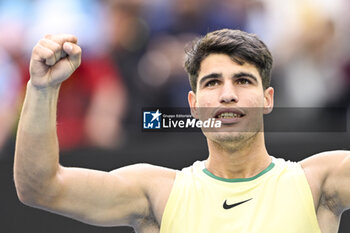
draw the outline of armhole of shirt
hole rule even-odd
[[[317,218],[317,214],[315,210],[315,206],[312,194],[311,188],[309,184],[303,168],[302,167],[299,163],[295,163],[298,168],[300,175],[300,182],[297,182],[297,184],[300,184],[300,188],[302,191],[306,190],[305,191],[303,196],[303,192],[302,193],[301,195],[303,198],[307,208],[307,213],[309,217],[310,223],[315,231],[315,233],[321,233]]]
[[[164,233],[168,232],[170,226],[170,222],[172,218],[173,213],[176,212],[177,200],[180,197],[181,193],[181,189],[179,188],[184,175],[181,171],[176,171],[176,175],[175,180],[172,187],[162,216],[160,228],[160,232],[158,233]]]

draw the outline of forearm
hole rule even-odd
[[[27,90],[18,128],[16,144],[14,171],[15,181],[18,194],[21,200],[32,199],[49,191],[47,188],[57,173],[59,166],[59,152],[57,135],[56,130],[56,121],[57,103],[59,88],[49,88],[37,89],[29,82],[27,86]]]

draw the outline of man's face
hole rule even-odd
[[[270,87],[265,90],[263,90],[261,77],[256,67],[248,63],[240,65],[232,60],[229,56],[222,54],[211,54],[202,61],[198,77],[196,94],[192,91],[189,93],[188,100],[194,116],[202,120],[213,118],[222,122],[222,127],[217,130],[203,131],[207,138],[219,142],[237,142],[251,137],[263,130],[263,114],[271,112],[273,105],[273,88]]]

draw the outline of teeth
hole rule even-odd
[[[228,118],[238,118],[242,116],[239,114],[234,113],[230,112],[224,112],[226,113],[222,113],[218,115],[218,118],[225,118],[223,119]]]

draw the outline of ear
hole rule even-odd
[[[268,114],[272,112],[274,105],[274,89],[272,87],[268,87],[265,91],[264,89],[264,114]]]
[[[189,91],[188,96],[188,102],[191,109],[191,113],[194,118],[198,119],[197,104],[196,98],[196,94],[192,91]]]

